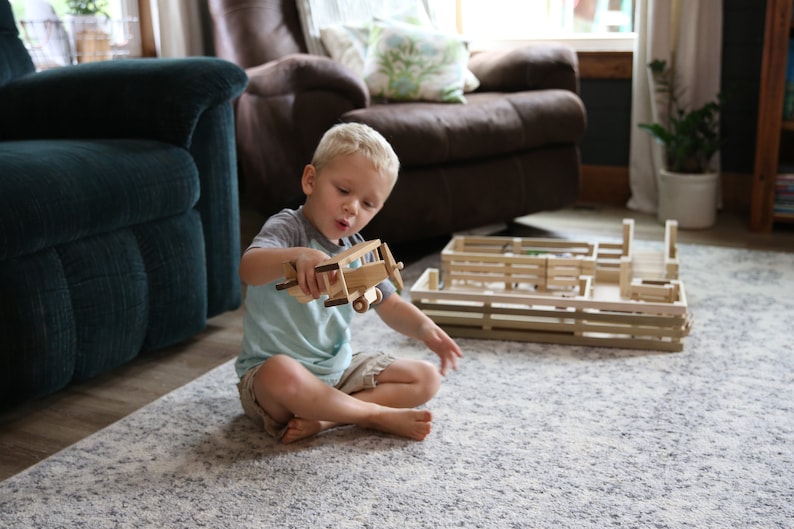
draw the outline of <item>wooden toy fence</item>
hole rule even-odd
[[[618,243],[598,243],[528,238],[459,236],[452,239],[441,253],[441,278],[437,269],[427,269],[410,290],[412,302],[454,336],[518,340],[579,345],[590,345],[671,351],[683,351],[683,339],[689,332],[691,325],[683,283],[678,280],[677,227],[675,221],[667,221],[664,252],[641,252],[633,247],[633,220],[627,218],[623,223],[623,240]]]

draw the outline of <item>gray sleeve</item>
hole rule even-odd
[[[388,278],[377,285],[377,288],[381,291],[384,300],[397,291],[393,283]]]
[[[254,238],[248,248],[281,248],[303,246],[307,246],[309,243],[300,222],[294,210],[284,209],[267,219],[260,231]]]

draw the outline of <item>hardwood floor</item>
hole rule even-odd
[[[635,219],[635,238],[639,240],[664,240],[664,225],[656,220],[655,216],[628,211],[622,208],[608,207],[578,207],[573,209],[536,214],[518,219],[519,232],[524,225],[529,227],[529,236],[533,236],[532,231],[558,237],[571,238],[615,236],[620,238],[622,231],[622,218],[631,218]],[[772,233],[754,233],[749,230],[749,214],[740,214],[729,212],[719,212],[715,227],[703,230],[678,230],[678,242],[685,243],[744,248],[762,250],[794,252],[794,224],[780,224]]]
[[[23,405],[0,415],[0,480],[6,479],[56,452],[105,427],[236,356],[242,333],[242,309],[212,318],[203,333],[177,346],[145,355],[122,367],[90,381],[73,385],[58,393]],[[650,216],[632,213],[618,208],[595,208],[591,207],[531,215],[518,220],[510,229],[515,235],[532,236],[550,236],[577,239],[588,237],[621,236],[621,220],[627,216],[635,219],[635,238],[640,239],[663,240],[663,226]],[[794,225],[782,226],[770,234],[750,233],[747,227],[747,217],[724,213],[719,216],[717,225],[710,230],[679,231],[679,242],[717,245],[779,251],[794,251]],[[241,230],[244,246],[258,230],[263,219],[255,213],[245,210],[242,217]],[[395,256],[407,262],[424,252],[435,251],[437,247],[430,245],[405,250],[404,256],[395,248]]]

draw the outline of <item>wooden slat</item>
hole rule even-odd
[[[679,315],[666,315],[662,316],[633,313],[619,313],[606,311],[598,312],[566,311],[535,308],[529,317],[526,309],[521,309],[506,307],[495,307],[491,305],[448,305],[441,303],[432,303],[419,300],[414,302],[417,307],[429,313],[442,315],[446,313],[462,315],[467,314],[484,314],[518,318],[523,317],[541,319],[569,320],[573,321],[577,320],[605,324],[620,324],[626,326],[647,327],[653,327],[661,329],[684,329],[688,324],[689,316],[685,314]]]
[[[687,307],[680,303],[660,303],[636,302],[629,300],[606,301],[575,298],[557,297],[508,293],[493,293],[454,291],[429,291],[414,287],[410,290],[416,299],[435,301],[454,301],[480,303],[484,302],[487,297],[487,302],[532,307],[547,307],[552,306],[562,309],[566,308],[600,310],[619,312],[649,314],[683,314],[687,313]]]
[[[468,327],[442,326],[444,330],[452,336],[468,338],[507,340],[579,346],[611,347],[629,349],[675,352],[683,351],[684,346],[683,342],[642,339],[587,336],[555,335],[548,333],[525,331],[491,330],[487,331]]]

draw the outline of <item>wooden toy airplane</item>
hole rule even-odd
[[[386,243],[382,243],[378,238],[360,243],[344,251],[325,262],[315,267],[315,272],[320,276],[322,293],[329,296],[324,303],[327,308],[352,302],[354,310],[359,313],[365,313],[372,303],[377,304],[382,300],[382,294],[376,285],[388,278],[394,282],[399,291],[404,285],[399,271],[403,269],[403,263],[395,261]],[[312,296],[304,294],[298,285],[296,268],[293,262],[284,262],[285,281],[276,285],[276,290],[285,290],[299,301],[305,303],[314,300]],[[372,252],[374,256],[374,262],[366,262],[365,257]],[[359,260],[361,265],[353,268],[349,265]],[[336,278],[332,283],[333,272],[336,272]]]

